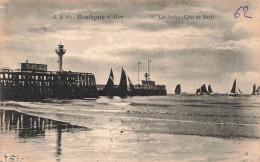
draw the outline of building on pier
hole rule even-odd
[[[6,68],[0,69],[0,100],[27,100],[29,101],[40,100],[48,98],[79,98],[94,97],[98,97],[98,93],[96,87],[95,75],[91,73],[85,73],[66,71],[62,71],[62,64],[59,64],[59,71],[47,71],[47,65],[30,63],[26,62],[27,63],[21,63],[21,69],[17,70],[13,70]]]

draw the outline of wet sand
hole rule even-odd
[[[0,134],[1,140],[0,152],[2,161],[8,160],[21,161],[259,161],[260,142],[258,140],[224,139],[208,137],[192,136],[154,133],[138,134],[131,132],[117,132],[100,130],[84,133],[80,132],[74,133],[63,133],[62,136],[60,146],[56,138],[60,135],[54,132],[47,132],[44,141],[39,141],[39,139],[22,140],[17,138],[14,134]]]

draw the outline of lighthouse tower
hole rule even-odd
[[[58,59],[59,65],[59,71],[62,72],[62,56],[65,54],[66,50],[65,48],[64,50],[64,45],[62,45],[61,42],[59,46],[58,44],[58,49],[55,50],[57,55],[59,56],[59,61]]]

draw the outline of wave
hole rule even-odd
[[[103,109],[99,110],[101,109],[80,109],[80,111],[85,112],[94,112],[109,113],[123,113],[126,111],[124,110],[117,110]]]
[[[97,104],[104,105],[109,105],[122,106],[126,106],[132,104],[129,102],[123,102],[125,101],[117,102],[106,102],[102,101],[104,102],[96,102]]]
[[[247,140],[258,139],[256,140],[260,139],[260,137],[256,136],[248,135],[234,135],[236,134],[230,135],[225,135],[211,134],[207,134],[193,133],[177,132],[167,132],[153,131],[149,131],[149,133],[152,133],[167,134],[184,135],[191,136],[196,136],[212,138],[230,139],[234,140],[238,139],[236,140]],[[135,132],[142,133],[144,132],[147,133],[147,131],[144,131],[140,130],[141,131],[137,131]]]
[[[123,106],[126,106],[131,104],[132,103],[121,102],[119,103],[109,103],[109,105]]]
[[[109,117],[115,119],[115,118],[127,120],[125,119],[145,120],[154,121],[166,121],[171,122],[188,123],[195,123],[206,124],[223,125],[241,126],[260,126],[260,124],[255,123],[249,124],[245,123],[221,122],[217,122],[211,121],[213,122],[207,121],[201,121],[189,120],[171,119],[154,118],[148,117],[141,117],[129,116],[125,116],[121,115],[119,116],[108,114],[76,114],[72,112],[56,112],[55,115],[59,114],[63,116],[69,116],[75,118],[83,117],[87,117],[86,119],[90,117]],[[31,113],[36,114],[34,113],[41,114],[45,114],[43,113],[36,112],[32,111],[28,111],[26,110],[25,109],[26,113]]]
[[[171,109],[164,109],[166,110],[158,109],[151,109],[151,111],[138,111],[117,109],[111,110],[111,107],[102,107],[100,110],[100,107],[95,107],[94,103],[84,102],[79,102],[73,103],[70,105],[52,105],[40,103],[20,102],[4,102],[6,103],[1,103],[3,106],[8,107],[19,107],[24,108],[29,110],[33,109],[37,109],[34,111],[41,111],[39,110],[46,111],[50,110],[52,111],[56,110],[69,111],[73,110],[89,112],[114,112],[112,113],[119,112],[133,113],[144,114],[150,113],[157,114],[178,115],[193,116],[209,117],[232,118],[260,118],[257,114],[253,115],[247,115],[241,114],[243,115],[235,114],[218,114],[209,112],[201,114],[195,113],[197,112],[183,113],[175,113],[171,112]],[[129,105],[134,106],[139,106],[158,107],[165,107],[174,106],[175,109],[177,105],[163,104],[139,103],[131,102],[112,102],[110,103],[97,103],[99,104],[106,105],[110,105],[122,107]],[[213,106],[201,105],[184,105],[186,106],[195,107],[193,106],[206,107],[211,107]],[[79,106],[79,109],[74,107]],[[91,107],[91,109],[90,109],[86,107]],[[224,108],[222,107],[218,107],[218,109],[220,108]]]
[[[10,102],[7,102],[1,103],[1,106],[8,107],[27,107],[25,106],[24,106],[20,104],[19,104],[16,102],[8,101]]]
[[[163,106],[164,107],[173,106],[175,105],[167,104],[158,104],[144,103],[139,103],[131,102],[130,105],[133,106]]]
[[[47,98],[49,99],[44,99],[44,100],[40,102],[42,103],[55,103],[62,104],[71,103],[72,101],[71,100],[63,99],[53,99]]]
[[[162,112],[164,111],[139,111],[131,110],[127,110],[127,113],[142,114],[148,114],[146,113],[155,114],[162,114],[172,116],[192,116],[196,117],[194,116],[203,117],[213,117],[228,118],[228,117],[233,118],[253,118],[257,119],[258,117],[260,120],[260,116],[243,115],[231,114],[217,115],[219,114],[203,114],[187,113],[175,113],[166,111]]]

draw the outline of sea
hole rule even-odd
[[[185,94],[181,95],[153,96],[138,96],[121,98],[119,97],[107,97],[65,100],[50,99],[39,102],[26,102],[10,101],[0,102],[0,161],[121,161],[260,161],[260,96],[245,95],[236,97],[225,95],[194,95]]]

